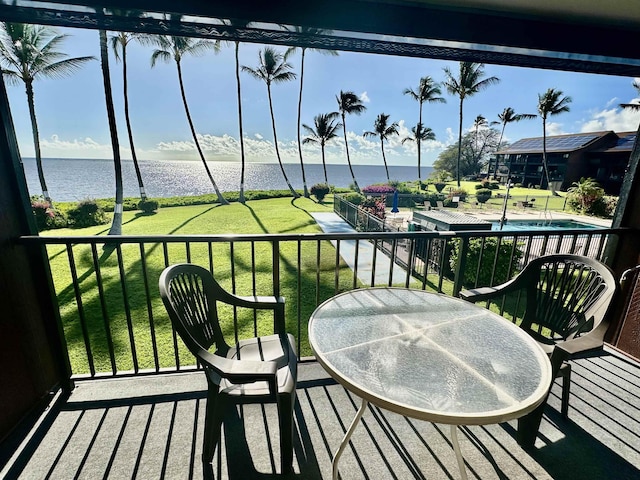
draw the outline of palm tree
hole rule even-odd
[[[294,198],[298,198],[299,194],[293,189],[286,174],[281,158],[279,150],[273,106],[271,88],[271,83],[280,83],[292,80],[296,78],[296,74],[291,71],[291,65],[287,63],[285,57],[270,47],[266,47],[259,52],[259,67],[255,69],[243,65],[242,70],[248,73],[257,79],[265,82],[267,89],[273,132],[275,149],[277,158],[284,178]]]
[[[339,113],[335,112],[324,114],[319,114],[314,117],[314,126],[313,128],[305,124],[302,125],[308,135],[302,142],[303,144],[314,143],[319,143],[321,148],[325,183],[328,184],[327,172],[325,158],[325,146],[327,142],[337,137],[337,130],[343,125],[340,123],[335,123],[335,121],[338,117]]]
[[[399,126],[397,122],[394,122],[390,125],[388,124],[390,115],[382,113],[377,116],[377,117],[374,123],[374,130],[364,132],[364,137],[377,136],[381,142],[381,150],[388,183],[390,179],[384,148],[384,141],[389,139],[390,136],[397,135]]]
[[[308,47],[302,45],[301,50],[301,61],[300,84],[298,105],[297,128],[297,142],[303,182],[304,196],[309,198],[310,196],[307,186],[302,153],[301,130],[301,113],[303,93],[304,74],[305,54]],[[295,26],[291,27],[285,26],[286,30],[291,30],[297,33],[307,35],[327,35],[333,32],[330,30],[326,30],[310,27],[305,27]],[[337,56],[338,52],[334,50],[316,49],[311,49],[324,54]],[[298,47],[290,47],[284,56],[287,57],[296,51]],[[325,183],[326,181],[326,171],[325,173]]]
[[[419,103],[419,115],[418,124],[423,125],[422,117],[423,103],[446,103],[446,100],[440,96],[441,94],[440,84],[436,82],[429,76],[421,78],[417,89],[406,88],[403,92],[403,94],[408,95]],[[417,142],[418,160],[418,177],[419,183],[421,186],[421,144],[422,140],[419,135],[412,138]]]
[[[227,205],[228,201],[221,194],[208,166],[198,139],[197,134],[190,113],[186,97],[183,80],[182,73],[181,61],[184,56],[189,55],[199,56],[210,50],[217,52],[220,47],[218,42],[213,42],[202,39],[198,39],[176,36],[156,36],[151,38],[151,41],[156,44],[159,48],[153,51],[151,58],[151,66],[154,67],[158,61],[163,61],[168,64],[172,59],[176,62],[179,84],[186,115],[195,145],[208,176],[213,186],[220,204]]]
[[[423,141],[433,140],[437,139],[436,138],[435,134],[430,127],[424,127],[420,122],[417,125],[411,128],[412,135],[406,137],[402,140],[402,144],[403,144],[409,141],[416,143],[418,150],[418,164],[420,167],[420,146]],[[419,183],[421,181],[419,175]],[[420,190],[422,187],[420,183]]]
[[[546,121],[549,116],[553,116],[570,110],[568,104],[572,102],[571,97],[562,95],[564,95],[562,91],[550,88],[543,94],[538,94],[538,111],[543,123],[543,165],[548,187],[551,186],[548,168],[546,150]],[[544,177],[541,177],[540,185],[542,186]],[[555,193],[552,188],[552,193]]]
[[[625,103],[620,105],[621,108],[628,109],[636,111],[640,111],[640,103]],[[640,96],[640,80],[636,79],[632,84],[632,85],[636,90],[638,95]]]
[[[244,204],[246,200],[244,192],[245,174],[245,170],[246,162],[244,146],[243,121],[242,113],[241,90],[239,51],[240,40],[234,40],[235,48],[235,71],[237,91],[238,114],[239,128],[239,136],[241,159],[241,176],[240,183],[239,202]],[[233,27],[240,28],[246,28],[252,23],[242,20],[230,19],[225,21],[225,23]]]
[[[4,22],[0,24],[0,63],[3,67],[2,72],[7,83],[17,84],[21,81],[25,86],[32,129],[36,162],[39,180],[45,201],[51,205],[52,201],[46,183],[43,169],[39,137],[39,133],[35,110],[33,82],[41,78],[59,78],[73,74],[89,60],[96,60],[92,56],[65,58],[67,54],[57,50],[68,36],[60,34],[53,28],[44,26],[17,23]]]
[[[509,107],[506,107],[501,114],[498,114],[499,121],[502,125],[501,132],[498,143],[498,149],[500,148],[502,141],[506,125],[510,123],[518,122],[522,120],[536,119],[537,115],[533,114],[516,114],[513,108]],[[498,167],[496,160],[496,165],[494,173],[494,178],[496,178]],[[491,173],[489,170],[489,176]]]
[[[485,78],[484,64],[480,63],[466,62],[460,62],[460,68],[458,77],[455,77],[449,68],[445,67],[444,70],[447,79],[444,84],[448,92],[453,95],[457,95],[460,99],[459,108],[459,134],[458,143],[457,166],[456,174],[458,187],[460,187],[460,165],[462,142],[463,104],[465,98],[470,97],[487,88],[492,85],[499,83],[500,79],[494,76]]]
[[[353,114],[359,115],[365,111],[366,111],[366,107],[355,93],[351,91],[344,92],[340,91],[336,98],[340,115],[341,115],[347,160],[355,189],[359,193],[360,189],[357,183],[350,160],[347,137],[346,126],[346,114]]]
[[[114,35],[110,37],[110,42],[116,61],[122,61],[123,71],[123,85],[124,111],[129,143],[135,171],[139,187],[140,197],[143,202],[147,199],[141,172],[138,162],[134,144],[129,112],[128,84],[127,69],[127,48],[130,42],[137,38],[137,34],[126,32],[118,32]],[[132,16],[139,16],[135,13],[131,13]],[[125,14],[130,12],[125,11]]]
[[[122,166],[116,120],[113,102],[108,59],[108,47],[106,30],[100,28],[99,33],[101,66],[105,96],[105,100],[113,155],[114,157],[115,185],[116,189],[114,211],[112,222],[108,235],[122,235],[123,191]],[[106,244],[104,248],[110,248]]]

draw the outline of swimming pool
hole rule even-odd
[[[503,226],[502,231],[538,230],[555,230],[578,229],[594,229],[603,228],[596,225],[570,220],[515,220],[513,221],[508,221]],[[492,231],[500,231],[500,226],[499,221],[492,221]]]

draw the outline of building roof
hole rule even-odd
[[[546,136],[546,148],[547,152],[571,152],[586,148],[590,145],[607,136],[618,136],[612,131],[596,132],[550,136]],[[496,154],[542,153],[543,149],[543,137],[535,137],[522,139],[515,142]]]
[[[615,133],[619,137],[614,145],[596,149],[592,150],[595,152],[625,152],[629,153],[632,151],[635,141],[637,132],[633,131],[634,132],[627,132]]]

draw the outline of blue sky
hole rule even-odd
[[[363,131],[372,130],[375,117],[383,111],[400,124],[400,134],[385,147],[389,164],[416,165],[415,145],[400,143],[417,121],[418,103],[402,93],[406,87],[417,88],[420,77],[428,75],[439,81],[445,80],[443,66],[457,72],[457,62],[342,52],[337,56],[324,55],[308,49],[305,64],[305,82],[302,122],[313,125],[313,116],[336,110],[336,93],[351,90],[361,96],[368,109],[363,115],[346,117],[351,159],[354,164],[382,165],[379,140],[362,137]],[[519,113],[536,113],[537,95],[552,87],[572,97],[571,111],[548,120],[548,135],[602,130],[627,131],[637,129],[640,113],[622,111],[617,104],[635,101],[631,78],[486,65],[486,75],[501,78],[499,84],[465,100],[463,129],[469,129],[479,113],[491,121],[507,106]],[[34,86],[43,157],[90,158],[112,158],[99,60],[84,65],[80,72],[69,78],[39,80]],[[196,153],[180,98],[175,63],[150,66],[151,48],[132,43],[128,51],[130,112],[138,157],[144,159],[197,159]],[[208,161],[239,161],[239,154],[234,51],[233,44],[227,44],[216,54],[185,58],[182,63],[186,92],[194,122]],[[265,84],[241,72],[245,140],[249,162],[276,162]],[[457,140],[459,100],[442,88],[446,104],[424,104],[423,122],[435,132],[437,140],[423,144],[423,165],[430,165],[444,148]],[[299,81],[272,86],[279,143],[284,162],[297,162],[296,125]],[[27,158],[35,155],[24,86],[7,86],[21,154]],[[70,56],[99,55],[98,31],[58,29],[70,35],[63,48]],[[130,158],[123,111],[121,66],[111,54],[110,65],[122,157]],[[504,138],[512,142],[521,138],[542,136],[541,119],[508,124]],[[258,65],[258,52],[262,45],[240,44],[240,64],[254,67]],[[346,164],[343,141],[337,138],[327,149],[327,162]],[[304,146],[305,163],[321,162],[319,147]],[[300,69],[300,57],[299,53],[289,58],[297,74]]]

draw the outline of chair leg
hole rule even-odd
[[[293,412],[296,398],[295,391],[290,394],[286,394],[278,395],[277,403],[278,411],[280,435],[281,469],[282,474],[290,473],[293,469]]]
[[[571,371],[571,365],[565,362],[560,369],[560,373],[562,377],[562,394],[561,413],[564,419],[568,418],[569,398],[570,393]]]
[[[203,446],[202,457],[204,462],[208,463],[212,462],[216,448],[220,440],[222,423],[226,407],[226,401],[224,395],[219,394],[219,387],[214,384],[210,384],[208,389],[205,420]]]

